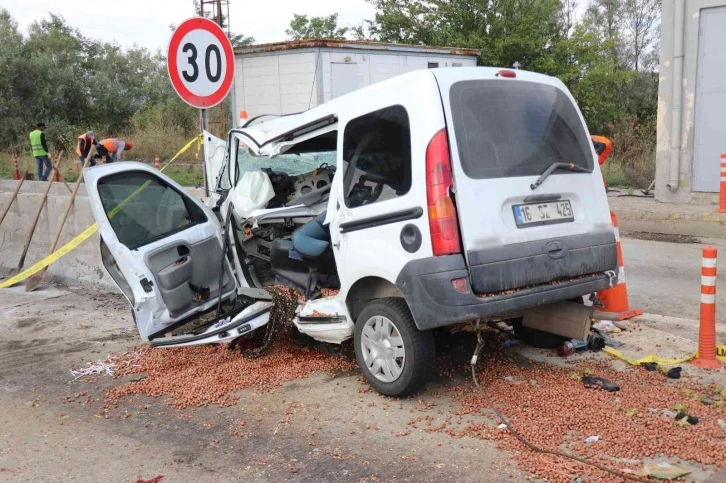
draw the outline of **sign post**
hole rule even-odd
[[[216,23],[203,17],[194,17],[182,22],[173,33],[169,45],[167,59],[167,68],[172,85],[180,97],[191,106],[200,109],[200,128],[202,132],[206,127],[206,109],[213,107],[222,102],[229,92],[233,83],[235,66],[232,45],[224,30]],[[209,197],[209,181],[207,177],[206,158],[203,164],[205,192]]]

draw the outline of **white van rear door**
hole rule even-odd
[[[557,79],[522,71],[513,71],[516,77],[503,77],[498,69],[485,68],[435,69],[445,111],[454,178],[456,206],[464,251],[475,293],[495,293],[613,269],[614,240],[604,186],[594,150],[583,119],[566,87]],[[532,190],[533,183],[554,163],[571,163],[580,171],[556,170],[539,186]]]

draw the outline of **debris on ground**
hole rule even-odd
[[[680,412],[675,415],[674,419],[677,421],[684,421],[689,424],[692,425],[698,424],[699,420],[699,418],[690,415],[684,412]]]
[[[356,367],[354,362],[303,347],[292,342],[287,331],[280,334],[263,358],[245,358],[237,351],[233,351],[224,346],[205,346],[147,350],[136,363],[117,370],[116,376],[146,373],[148,377],[137,382],[130,382],[112,389],[105,394],[103,406],[107,409],[117,407],[120,397],[137,394],[153,397],[167,396],[171,405],[177,408],[212,405],[227,406],[235,404],[238,398],[233,392],[249,387],[261,392],[269,391],[287,381],[304,378],[315,372],[330,373],[336,371],[350,371]]]
[[[681,375],[682,368],[680,367],[673,367],[666,372],[666,376],[671,379],[680,379]]]
[[[138,367],[136,364],[138,360],[142,358],[147,349],[143,348],[130,352],[126,352],[122,354],[111,354],[105,359],[100,359],[94,362],[88,362],[85,368],[71,369],[71,374],[75,380],[89,376],[114,376],[119,369],[125,369],[131,367]]]
[[[599,441],[600,440],[599,436],[593,435],[595,436],[590,436],[585,439],[585,442],[588,443],[594,443]]]
[[[163,475],[159,475],[149,480],[143,480],[142,478],[138,478],[135,483],[159,483],[163,480],[164,476]]]
[[[609,392],[616,392],[620,390],[620,387],[608,380],[601,377],[598,377],[587,375],[582,376],[582,381],[585,387],[589,389],[602,389]]]
[[[496,346],[493,353],[486,354],[478,364],[485,368],[477,377],[493,404],[502,409],[514,428],[529,442],[541,448],[560,450],[614,469],[636,474],[655,457],[666,457],[701,465],[726,466],[726,409],[695,402],[691,411],[698,414],[700,421],[697,425],[680,426],[674,423],[674,417],[680,410],[664,414],[683,400],[686,389],[695,393],[716,392],[714,387],[705,388],[695,381],[680,380],[668,385],[662,373],[642,371],[635,368],[613,369],[608,361],[588,361],[590,368],[582,364],[557,367],[537,362],[528,367],[515,366],[512,357]],[[458,438],[470,437],[494,441],[500,450],[513,452],[517,455],[516,464],[531,477],[557,482],[571,482],[576,477],[599,483],[624,483],[624,479],[558,456],[540,454],[529,450],[508,431],[498,430],[496,424],[469,420],[454,431],[450,425],[440,430]],[[454,413],[470,419],[472,415],[493,415],[484,397],[473,386],[452,388],[454,400],[461,405]],[[616,393],[588,390],[579,379],[593,373],[602,379],[616,383],[621,389]],[[540,386],[523,388],[509,382],[506,377],[522,380],[536,379]],[[595,435],[608,444],[586,443],[586,438]],[[724,428],[717,422],[721,418]]]
[[[664,480],[673,480],[686,475],[690,473],[690,471],[677,464],[673,463],[662,462],[660,463],[646,464],[640,474],[642,476],[648,476]]]
[[[620,333],[622,330],[618,327],[611,321],[607,320],[602,320],[594,323],[591,327],[602,333]]]

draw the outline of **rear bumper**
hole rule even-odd
[[[414,260],[406,264],[395,283],[405,297],[418,328],[424,330],[465,322],[481,318],[487,318],[509,314],[537,306],[566,300],[596,292],[609,287],[617,282],[616,275],[609,276],[603,272],[577,279],[564,281],[555,285],[547,284],[520,290],[514,293],[483,298],[477,297],[470,289],[466,294],[456,291],[450,281],[459,278],[468,278],[469,274],[462,254]],[[609,269],[617,273],[617,263]]]
[[[617,252],[615,236],[612,229],[576,235],[532,241],[469,251],[468,256],[472,287],[475,293],[491,293],[545,284],[552,280],[568,279],[584,275],[603,272],[617,267]]]

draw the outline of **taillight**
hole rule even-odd
[[[516,78],[516,72],[512,70],[503,69],[505,70],[499,70],[496,74],[497,77],[514,78]]]
[[[453,254],[461,252],[457,217],[453,201],[449,196],[449,190],[452,185],[452,176],[450,156],[446,129],[444,128],[435,134],[427,146],[426,155],[426,175],[427,201],[431,239],[434,256]]]

